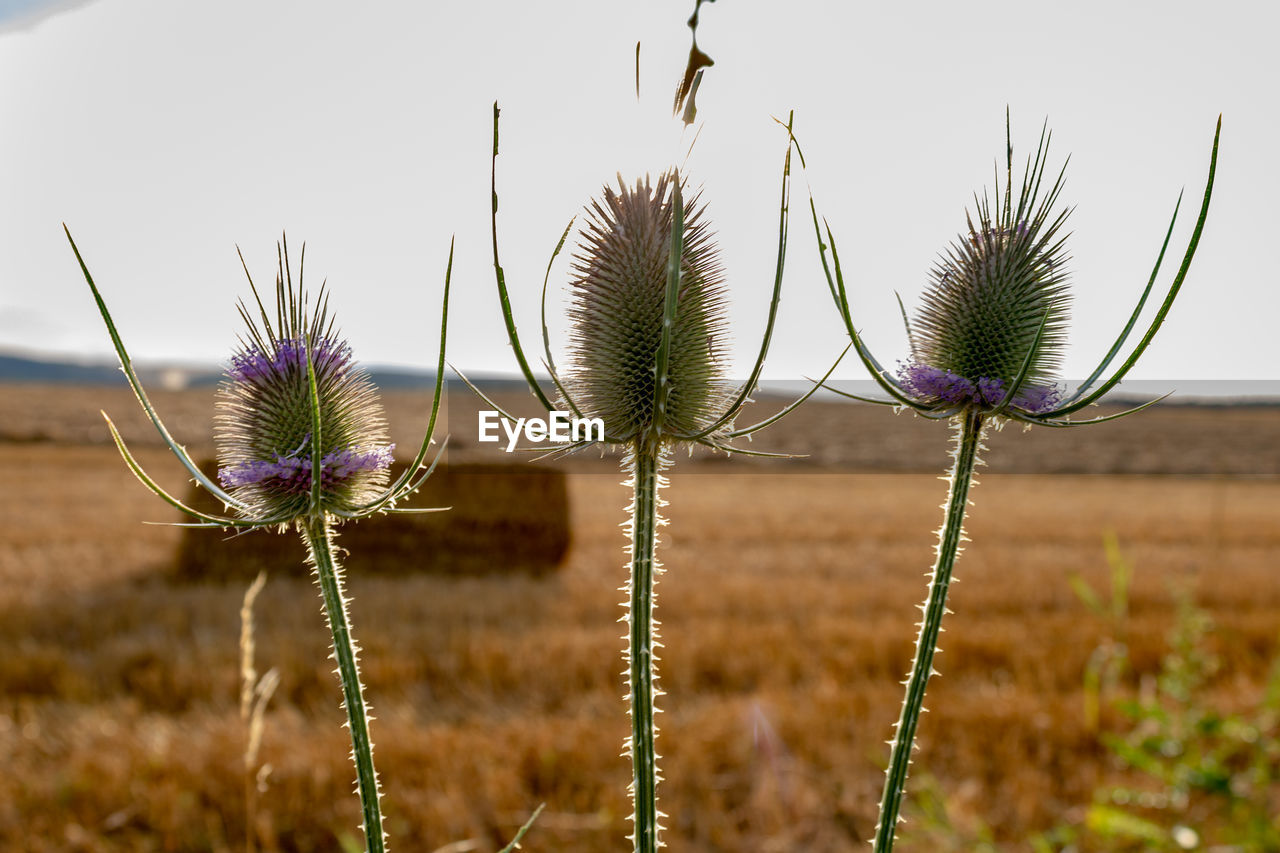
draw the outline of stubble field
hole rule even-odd
[[[347,740],[317,592],[295,564],[274,570],[256,605],[256,667],[281,677],[267,710],[259,763],[269,765],[248,816],[240,709],[240,613],[245,577],[192,577],[175,566],[183,535],[222,536],[141,522],[179,520],[128,475],[95,411],[107,407],[162,482],[182,493],[186,484],[121,390],[6,386],[0,422],[0,762],[0,849],[39,851],[241,851],[250,832],[260,850],[329,851],[360,835]],[[811,455],[782,463],[679,458],[668,487],[658,604],[663,634],[660,795],[670,848],[681,852],[860,850],[872,831],[891,723],[896,717],[945,487],[938,479],[949,446],[946,428],[867,407],[824,404],[806,408],[754,445]],[[1110,634],[1070,590],[1072,573],[1103,589],[1109,578],[1102,537],[1112,531],[1136,567],[1128,624],[1134,683],[1158,669],[1180,589],[1214,616],[1213,648],[1224,664],[1211,686],[1227,707],[1257,701],[1280,633],[1280,411],[1165,407],[1095,429],[993,434],[960,562],[911,786],[936,785],[959,825],[986,822],[1007,845],[1081,813],[1097,785],[1119,773],[1084,720],[1082,678],[1090,655]],[[540,575],[493,564],[487,572],[437,572],[440,554],[407,551],[394,564],[349,576],[392,849],[457,853],[497,850],[539,802],[548,804],[523,847],[530,851],[624,851],[629,830],[621,651],[625,490],[612,458],[564,462],[570,546],[560,567]],[[173,431],[199,454],[209,452],[210,391],[156,395]],[[459,394],[451,403],[452,463],[508,460],[474,445],[474,404]],[[390,394],[387,407],[402,451],[426,414],[423,395]]]

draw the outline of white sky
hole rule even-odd
[[[276,238],[286,229],[295,254],[305,240],[310,281],[328,280],[340,325],[364,363],[433,365],[439,300],[450,236],[458,237],[449,359],[466,371],[515,371],[498,314],[488,243],[490,111],[495,98],[504,109],[499,181],[503,259],[524,338],[537,351],[538,293],[547,258],[564,225],[618,170],[660,169],[671,151],[669,103],[688,51],[690,0],[399,3],[125,0],[0,3],[0,347],[85,356],[110,354],[109,342],[60,228],[69,224],[137,360],[225,360],[240,328],[234,302],[249,293],[234,248],[240,245],[260,286],[272,283]],[[863,4],[840,1],[721,0],[703,6],[699,43],[715,60],[698,95],[702,132],[690,167],[719,233],[731,288],[739,374],[748,367],[763,323],[774,262],[779,176],[786,136],[771,119],[793,109],[820,209],[836,231],[859,323],[883,362],[906,355],[894,290],[912,309],[934,258],[964,226],[964,207],[988,184],[1003,149],[1005,106],[1012,110],[1016,158],[1031,152],[1046,116],[1054,133],[1051,164],[1071,154],[1067,185],[1076,300],[1065,374],[1082,376],[1105,351],[1144,285],[1179,189],[1188,192],[1160,285],[1173,276],[1202,194],[1215,119],[1225,114],[1218,180],[1207,228],[1182,295],[1134,377],[1152,379],[1276,379],[1280,265],[1272,258],[1280,228],[1277,7],[1255,2],[1148,2]],[[801,177],[797,182],[785,296],[767,377],[820,373],[845,344],[818,268]],[[642,41],[642,103],[634,98],[634,47]],[[568,279],[564,255],[552,282]],[[852,361],[838,375],[862,378]]]

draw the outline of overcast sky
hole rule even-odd
[[[407,3],[121,0],[0,2],[0,346],[47,354],[108,355],[109,342],[60,228],[69,224],[136,359],[222,362],[240,330],[234,301],[249,294],[235,246],[262,285],[273,280],[275,242],[285,230],[295,251],[306,241],[308,279],[327,279],[339,323],[364,363],[428,366],[432,363],[448,241],[457,239],[449,360],[472,372],[515,370],[498,315],[488,241],[490,114],[495,99],[503,109],[499,184],[503,257],[519,321],[531,346],[538,343],[538,293],[546,261],[563,227],[614,174],[661,169],[679,140],[668,109],[689,45],[690,0]],[[1180,188],[1188,193],[1160,286],[1172,279],[1203,191],[1215,120],[1224,115],[1217,188],[1202,244],[1181,297],[1135,376],[1150,379],[1278,378],[1280,169],[1276,6],[1253,2],[1148,2],[863,4],[840,1],[721,0],[703,6],[699,45],[715,59],[699,94],[701,133],[688,168],[718,232],[730,282],[739,373],[745,370],[763,324],[773,267],[780,170],[787,139],[772,118],[793,110],[810,169],[798,182],[784,299],[768,375],[779,379],[820,372],[845,344],[820,275],[803,195],[808,180],[839,241],[857,319],[884,362],[906,355],[894,290],[913,308],[934,259],[964,226],[965,206],[989,183],[1003,148],[1006,104],[1012,112],[1015,157],[1031,153],[1046,117],[1053,132],[1051,169],[1071,154],[1066,187],[1075,299],[1066,375],[1082,376],[1105,351],[1144,285]],[[635,99],[635,42],[641,42],[641,103]],[[568,276],[564,255],[551,280],[561,288]]]

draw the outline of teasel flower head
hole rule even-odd
[[[994,409],[1002,405],[1034,414],[1051,409],[1058,398],[1055,378],[1065,346],[1070,297],[1063,244],[1058,232],[1068,212],[1052,213],[1050,209],[1060,187],[1061,175],[1052,192],[1035,209],[1035,191],[1026,187],[1015,210],[1007,188],[1002,204],[997,190],[995,214],[985,197],[978,206],[976,224],[970,214],[967,236],[955,241],[934,267],[921,307],[908,327],[912,357],[898,374],[899,383],[919,401],[946,409],[958,405]]]
[[[273,320],[241,258],[254,298],[253,305],[242,302],[238,310],[249,328],[231,359],[218,392],[214,430],[219,466],[216,478],[210,478],[171,435],[148,398],[109,311],[68,229],[68,238],[111,337],[128,383],[166,446],[198,484],[224,504],[232,514],[216,515],[196,510],[165,491],[138,464],[108,416],[107,423],[119,451],[139,481],[165,501],[198,521],[194,526],[229,528],[284,527],[309,521],[345,521],[385,512],[433,512],[396,506],[420,489],[441,456],[427,463],[443,391],[448,304],[452,263],[452,245],[445,280],[439,351],[431,413],[417,455],[400,476],[389,483],[392,449],[378,396],[366,372],[354,363],[350,346],[339,336],[329,315],[326,292],[322,286],[314,314],[302,286],[305,246],[299,263],[296,287],[285,240],[277,244],[276,302]]]
[[[1154,287],[1182,200],[1180,196],[1146,288],[1113,345],[1093,373],[1069,393],[1057,376],[1065,349],[1071,296],[1062,228],[1070,211],[1057,207],[1065,175],[1065,163],[1050,184],[1046,176],[1050,136],[1045,128],[1033,157],[1027,159],[1019,185],[1015,187],[1011,135],[1006,117],[1006,179],[1002,193],[997,180],[994,201],[984,194],[967,217],[967,230],[936,261],[920,306],[912,319],[902,308],[911,354],[896,372],[886,369],[866,346],[854,323],[833,234],[814,217],[830,291],[856,352],[889,399],[852,398],[908,408],[930,418],[948,418],[969,413],[1032,424],[1065,427],[1110,420],[1151,405],[1100,418],[1073,420],[1068,416],[1094,403],[1122,380],[1160,328],[1187,274],[1207,216],[1217,158],[1219,119],[1202,206],[1179,271],[1143,337],[1109,377],[1106,372],[1123,349]]]
[[[606,433],[624,442],[652,437],[694,435],[717,421],[732,401],[731,389],[725,376],[725,293],[723,272],[703,206],[696,197],[685,203],[678,297],[669,336],[666,374],[670,389],[663,413],[659,413],[656,365],[664,336],[667,266],[671,251],[673,204],[683,195],[676,191],[674,172],[666,172],[653,181],[646,178],[628,187],[620,177],[617,191],[607,187],[591,205],[573,266],[574,278],[571,284],[569,363],[562,375],[567,393],[586,416],[602,418]],[[724,423],[707,437],[722,435],[730,429]]]
[[[339,336],[327,314],[327,299],[322,287],[314,316],[307,304],[300,267],[296,292],[285,249],[281,246],[275,327],[254,287],[261,328],[244,302],[239,309],[249,328],[218,389],[215,434],[219,463],[218,480],[247,510],[247,517],[254,519],[354,511],[373,500],[386,486],[393,452],[378,396],[366,372],[354,363],[349,345]],[[318,405],[320,445],[316,447],[311,388],[313,381]],[[319,467],[319,489],[313,489],[314,468]]]

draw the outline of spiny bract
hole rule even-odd
[[[309,318],[305,294],[296,293],[288,269],[287,251],[281,250],[281,273],[277,278],[277,326],[275,330],[254,288],[264,328],[259,329],[244,304],[239,308],[249,327],[248,338],[234,356],[218,391],[215,430],[220,482],[249,509],[251,519],[287,517],[298,518],[316,512],[351,512],[376,498],[387,485],[392,452],[380,403],[367,373],[354,364],[349,345],[338,336],[326,314],[326,300],[321,292],[319,312]],[[308,349],[317,391],[320,415],[320,448],[313,447],[313,416],[308,367]],[[319,506],[312,507],[313,454],[320,454],[321,484]]]
[[[725,379],[725,297],[722,266],[701,206],[696,197],[684,204],[684,239],[677,307],[672,330],[667,374],[670,389],[664,418],[655,419],[656,365],[662,335],[673,217],[674,176],[668,171],[651,184],[647,177],[629,189],[619,176],[618,191],[605,186],[602,197],[592,202],[573,266],[575,274],[571,292],[568,391],[586,416],[603,418],[606,434],[617,441],[661,440],[665,435],[695,435],[722,416],[732,400]]]

